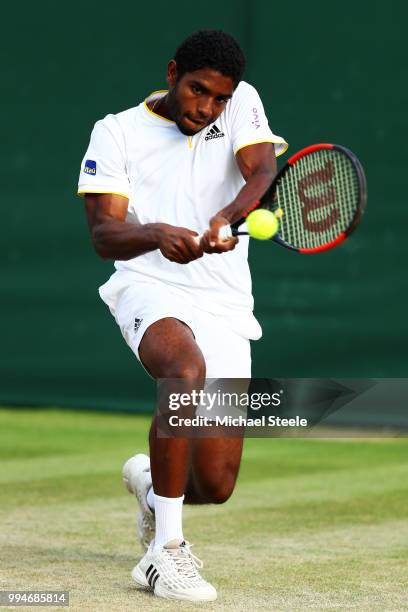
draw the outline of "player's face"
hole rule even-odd
[[[168,76],[169,87],[168,102],[168,107],[171,117],[176,123],[181,132],[186,135],[194,135],[216,120],[224,109],[227,102],[231,97],[234,88],[232,79],[210,68],[206,68],[184,74],[178,81],[175,62],[170,62]]]

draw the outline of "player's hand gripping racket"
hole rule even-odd
[[[258,208],[265,208],[277,213],[279,220],[279,229],[271,239],[284,247],[303,253],[315,253],[330,249],[340,244],[356,227],[364,210],[366,199],[366,182],[363,168],[354,154],[343,146],[331,144],[317,144],[305,148],[293,155],[278,173],[264,196],[247,211],[246,215],[229,226],[222,227],[220,231],[220,239],[227,239],[232,236],[248,234],[243,226],[249,213]]]

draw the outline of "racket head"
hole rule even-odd
[[[363,169],[357,157],[344,146],[326,143],[320,143],[305,148],[293,155],[279,172],[264,195],[254,208],[262,207],[275,211],[280,209],[283,214],[280,219],[279,230],[272,240],[289,249],[308,254],[321,252],[339,245],[352,233],[358,224],[366,204],[366,181]]]

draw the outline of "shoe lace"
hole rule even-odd
[[[191,545],[187,543],[176,549],[167,549],[166,551],[172,558],[175,563],[178,572],[187,578],[195,578],[198,574],[197,569],[201,569],[203,566],[203,562],[195,555],[191,551]]]

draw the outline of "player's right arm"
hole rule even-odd
[[[198,234],[186,228],[178,227],[162,223],[155,223],[139,225],[125,222],[128,208],[128,198],[115,194],[85,193],[85,201],[87,218],[93,244],[97,253],[104,259],[127,260],[159,248],[164,257],[171,261],[182,264],[188,263],[202,256],[204,250],[192,238]]]
[[[140,225],[126,222],[130,190],[127,172],[126,151],[122,129],[115,115],[109,115],[95,124],[87,151],[82,163],[79,181],[78,194],[85,197],[87,217],[93,244],[98,254],[104,259],[127,260],[157,249],[169,260],[183,265],[204,255],[202,248],[193,238],[197,234],[191,230],[162,223],[156,223]]]

